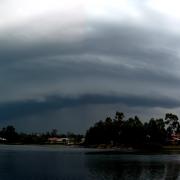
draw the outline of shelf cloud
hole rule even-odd
[[[140,108],[143,113],[139,113],[144,117],[151,111],[160,116],[166,111],[178,112],[180,105],[179,91],[180,85],[180,74],[179,70],[180,64],[180,23],[179,19],[180,15],[178,8],[180,4],[177,0],[168,0],[165,2],[161,0],[147,0],[143,1],[135,0],[114,0],[110,1],[98,0],[77,0],[76,2],[52,0],[27,1],[17,0],[2,0],[0,4],[0,80],[1,87],[0,96],[0,121],[1,125],[8,123],[14,123],[17,127],[27,129],[26,124],[32,124],[31,129],[41,130],[41,127],[46,129],[50,128],[49,123],[53,126],[67,130],[72,129],[71,122],[78,125],[72,126],[78,131],[84,131],[86,127],[85,125],[81,127],[80,124],[90,124],[89,116],[95,121],[102,117],[103,118],[102,114],[111,114],[118,110],[122,110],[133,115],[141,112],[136,108]],[[87,107],[88,111],[81,117],[79,108]],[[62,115],[62,110],[66,110],[66,113],[70,112],[74,112],[71,116]],[[47,116],[43,118],[47,112],[51,112],[51,117]],[[36,123],[31,119],[35,119],[39,125],[36,128]],[[100,104],[99,111],[94,109]],[[78,115],[75,113],[77,109]]]

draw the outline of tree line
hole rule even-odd
[[[10,126],[5,127],[0,130],[0,143],[9,144],[48,144],[48,138],[54,137],[59,138],[66,138],[73,139],[73,142],[76,144],[78,144],[81,140],[83,137],[84,136],[80,134],[76,134],[68,132],[67,134],[61,134],[55,129],[54,128],[51,132],[41,133],[23,133],[25,132],[19,133],[17,132],[14,126],[8,125]]]
[[[152,144],[161,145],[168,144],[168,140],[171,138],[172,134],[174,134],[180,132],[180,124],[177,115],[170,113],[166,114],[164,119],[162,118],[157,119],[153,118],[152,118],[147,122],[143,123],[139,118],[138,116],[132,117],[125,119],[124,113],[120,112],[116,112],[115,117],[112,119],[111,117],[107,117],[104,121],[100,121],[96,123],[91,127],[87,130],[85,137],[85,144],[88,145],[96,145],[103,144],[115,146],[123,145],[128,146],[143,146],[148,144]]]
[[[51,132],[41,133],[30,133],[32,134],[25,133],[18,133],[14,127],[15,126],[8,126],[0,129],[0,143],[15,144],[48,144],[48,138],[55,137],[64,138],[68,138],[72,139],[75,144],[82,142],[82,138],[85,138],[84,144],[85,146],[94,145],[100,145],[123,146],[121,145],[128,146],[143,146],[148,144],[152,144],[161,145],[168,144],[171,138],[172,134],[180,133],[180,125],[179,120],[177,115],[170,113],[165,114],[165,118],[157,118],[159,119],[152,118],[147,122],[142,122],[138,116],[132,117],[126,119],[123,112],[116,112],[114,118],[108,117],[103,121],[99,121],[87,130],[85,136],[78,134],[71,133],[63,134],[59,134],[57,130],[53,129]]]

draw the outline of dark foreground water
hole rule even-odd
[[[125,179],[132,180],[136,179],[147,180],[153,179],[154,180],[164,179],[169,180],[173,180],[180,179],[180,155],[176,154],[145,155],[133,154],[109,155],[91,154],[87,154],[90,150],[88,149],[64,148],[57,146],[11,146],[4,146],[0,145],[0,180],[87,180],[114,180],[118,179],[122,180]]]

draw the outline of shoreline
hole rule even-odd
[[[31,146],[52,147],[69,148],[76,148],[89,149],[89,152],[86,152],[86,154],[100,154],[104,155],[127,154],[167,154],[176,153],[180,154],[180,145],[171,145],[161,146],[161,148],[157,148],[153,147],[154,148],[140,147],[131,147],[119,146],[115,147],[103,146],[92,146],[76,145],[72,145],[54,144],[26,144],[15,143],[11,144],[0,144],[0,146]]]

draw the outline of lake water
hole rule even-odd
[[[96,150],[73,148],[65,148],[57,146],[16,146],[0,145],[0,180],[114,180],[118,179],[125,180],[132,180],[136,179],[145,180],[162,180],[173,180],[180,179],[180,155],[176,154],[157,154],[151,155],[129,154],[112,155],[92,154],[87,154],[87,152]]]

